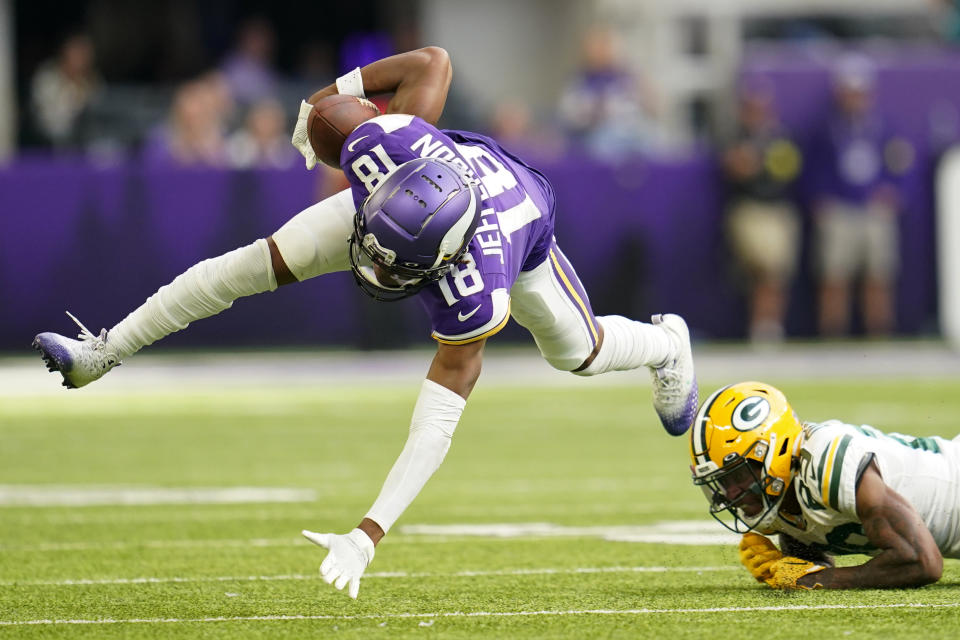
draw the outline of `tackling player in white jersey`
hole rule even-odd
[[[757,580],[780,589],[912,587],[939,580],[944,557],[960,559],[960,438],[914,437],[831,420],[821,423],[801,423],[782,392],[762,382],[743,382],[718,389],[702,404],[690,432],[693,483],[705,491],[712,515],[731,530],[745,534],[740,545],[740,560]],[[874,557],[863,565],[834,568],[832,554],[868,554]],[[780,550],[764,536],[780,533]]]
[[[62,373],[66,387],[79,387],[94,381],[140,349],[194,321],[228,309],[236,299],[336,271],[351,270],[362,290],[381,301],[416,295],[429,316],[437,349],[413,412],[407,441],[367,516],[348,534],[303,532],[311,541],[330,549],[319,570],[325,580],[357,597],[360,578],[374,556],[374,548],[443,461],[470,392],[479,378],[485,342],[512,318],[531,332],[542,355],[553,367],[586,376],[647,366],[652,374],[654,408],[669,434],[685,433],[697,409],[697,389],[687,326],[678,315],[656,315],[650,324],[612,315],[596,317],[580,281],[553,237],[555,206],[553,188],[544,176],[486,136],[460,131],[441,131],[434,126],[442,111],[452,73],[446,51],[431,46],[379,60],[345,75],[303,103],[292,141],[311,168],[317,163],[305,129],[311,105],[326,95],[393,93],[385,114],[360,124],[346,139],[339,160],[352,187],[305,209],[270,237],[191,267],[108,331],[95,335],[84,328],[78,341],[47,331],[33,341],[51,370]]]

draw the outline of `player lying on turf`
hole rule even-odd
[[[960,558],[960,435],[951,441],[938,437],[918,438],[832,420],[821,423],[801,423],[781,391],[760,382],[744,382],[718,389],[702,405],[690,430],[693,483],[702,488],[710,503],[710,513],[731,530],[744,534],[740,546],[740,560],[757,580],[777,589],[916,587],[939,580],[944,557]],[[835,567],[830,554],[870,554],[874,558],[859,566]],[[780,550],[764,536],[779,532]]]
[[[654,316],[652,325],[613,315],[594,317],[586,292],[554,239],[554,191],[544,176],[485,136],[461,131],[439,131],[434,125],[444,105],[452,71],[446,51],[430,47],[373,62],[311,96],[311,103],[338,92],[356,95],[394,93],[386,113],[358,126],[344,142],[340,161],[351,187],[302,211],[268,238],[191,267],[111,329],[94,335],[84,328],[79,341],[53,333],[40,333],[33,342],[52,370],[60,371],[67,387],[80,387],[95,380],[141,348],[199,319],[224,311],[238,298],[335,271],[351,269],[361,289],[382,301],[417,295],[430,317],[437,349],[413,411],[408,439],[373,505],[356,529],[344,535],[304,533],[308,538],[330,550],[320,567],[323,577],[356,598],[360,577],[374,556],[374,547],[409,505],[444,459],[467,399],[480,374],[484,342],[503,327],[511,316],[531,332],[542,355],[554,367],[584,376],[647,366],[653,373],[654,407],[668,433],[683,434],[694,416],[698,400],[688,331],[683,319],[674,315]],[[292,139],[312,167],[317,160],[305,127],[312,104],[305,102]],[[601,211],[582,211],[581,215],[600,216]]]

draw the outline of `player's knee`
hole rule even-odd
[[[567,371],[582,375],[581,373],[574,370],[582,365],[583,359],[578,356],[564,355],[555,356],[542,353],[545,360],[554,368],[561,371]]]
[[[580,362],[571,372],[575,375],[583,377],[589,377],[603,373],[607,370],[597,366],[593,366],[597,359],[593,359],[587,366],[583,366],[586,360]]]
[[[299,280],[305,280],[317,275],[320,269],[316,243],[308,230],[300,225],[290,224],[273,235],[274,240],[280,253],[290,272]]]
[[[543,358],[555,369],[563,371],[572,371],[582,366],[583,362],[589,357],[593,349],[593,345],[586,334],[584,328],[577,322],[568,322],[563,318],[552,314],[548,305],[543,304],[539,313],[527,313],[522,309],[517,313],[513,313],[514,319],[531,333]]]
[[[558,370],[573,372],[579,375],[593,375],[577,371],[590,356],[593,350],[593,344],[580,332],[568,332],[564,334],[546,337],[542,335],[535,337],[536,342],[542,356],[552,367]]]
[[[326,273],[348,269],[350,265],[347,253],[348,239],[353,229],[353,214],[355,210],[350,190],[347,189],[309,207],[292,218],[271,236],[291,275],[301,281]]]

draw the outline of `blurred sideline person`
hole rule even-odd
[[[298,157],[296,151],[291,148],[287,134],[286,114],[280,102],[273,98],[264,98],[252,104],[245,115],[243,126],[228,136],[225,143],[225,152],[228,165],[234,168],[244,169],[254,167],[283,169],[292,167]]]
[[[814,214],[814,238],[819,284],[819,329],[822,336],[835,337],[848,333],[850,327],[851,293],[855,282],[860,281],[860,299],[865,332],[874,337],[890,335],[894,328],[894,286],[899,267],[899,244],[898,211],[900,198],[893,171],[906,142],[895,137],[872,107],[873,71],[869,62],[858,57],[841,59],[835,72],[834,111],[819,137],[811,166],[819,167]]]
[[[761,382],[742,382],[718,389],[702,404],[690,432],[693,483],[705,491],[713,517],[733,531],[744,534],[740,546],[740,560],[757,580],[777,589],[917,587],[940,580],[944,557],[960,559],[960,438],[916,437],[830,420],[820,423],[801,423],[781,391]],[[874,557],[862,565],[837,568],[829,554],[868,554]],[[779,532],[779,550],[766,536]]]
[[[723,150],[722,163],[728,194],[726,229],[732,252],[742,268],[749,290],[749,338],[756,344],[770,344],[782,341],[790,285],[798,263],[800,244],[800,219],[798,209],[792,199],[791,189],[799,175],[801,159],[798,147],[778,120],[770,89],[758,86],[746,86],[740,91],[739,126],[736,134]]]
[[[102,83],[95,61],[94,48],[89,36],[83,33],[73,33],[65,39],[55,58],[42,64],[31,79],[31,109],[38,131],[43,137],[45,142],[56,148],[67,148],[79,144],[77,125],[82,113],[90,104]]]
[[[304,210],[268,238],[191,267],[110,330],[94,335],[83,327],[79,342],[54,333],[40,333],[34,342],[51,371],[60,371],[66,387],[80,387],[98,378],[143,347],[197,320],[226,310],[235,299],[335,271],[352,270],[359,287],[379,301],[417,295],[430,317],[437,349],[413,411],[408,440],[373,505],[356,529],[344,535],[303,532],[310,540],[330,549],[319,570],[326,581],[356,597],[361,575],[374,557],[374,547],[425,485],[445,456],[467,399],[479,376],[485,342],[512,317],[531,332],[542,355],[553,367],[584,376],[648,366],[652,373],[654,406],[665,429],[674,436],[686,432],[698,403],[688,329],[679,315],[656,315],[650,325],[618,316],[594,317],[587,294],[554,239],[554,194],[548,180],[486,136],[460,131],[441,131],[433,125],[442,111],[452,73],[447,53],[441,48],[428,47],[379,60],[349,73],[303,102],[292,139],[311,169],[318,163],[306,135],[306,122],[313,103],[325,95],[394,93],[385,114],[359,125],[345,141],[340,158],[351,187]]]
[[[650,88],[629,70],[620,50],[621,42],[613,30],[604,26],[596,25],[587,30],[581,42],[580,68],[564,88],[559,98],[557,115],[560,126],[570,142],[581,147],[597,158],[615,161],[636,153],[659,150],[665,147],[663,134],[656,122]]]
[[[226,133],[234,106],[232,95],[219,72],[211,72],[185,83],[176,89],[167,119],[151,131],[141,151],[141,160],[150,166],[222,167],[227,165]]]
[[[280,82],[280,75],[275,66],[276,34],[273,25],[263,16],[254,16],[244,21],[238,29],[234,46],[225,56],[220,65],[220,69],[234,97],[241,105],[248,106],[277,95]]]

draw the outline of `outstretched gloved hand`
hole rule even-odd
[[[329,550],[320,567],[320,573],[325,582],[334,585],[339,591],[349,584],[348,595],[356,600],[358,594],[361,576],[374,557],[374,544],[368,535],[358,527],[346,534],[317,533],[303,529],[302,534],[311,541]]]

